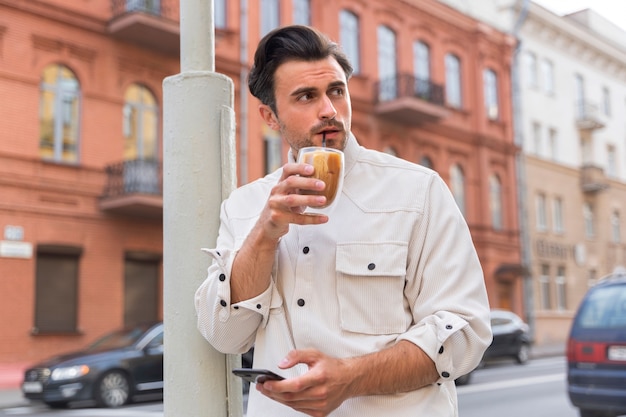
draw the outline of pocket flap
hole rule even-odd
[[[349,275],[368,276],[405,276],[408,250],[406,242],[373,242],[371,243],[340,243],[337,245],[336,262],[336,268],[338,272]]]

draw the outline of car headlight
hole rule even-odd
[[[53,370],[51,375],[51,379],[57,381],[61,380],[74,379],[86,375],[89,371],[89,367],[86,365],[76,365],[78,366],[65,367],[57,368]]]

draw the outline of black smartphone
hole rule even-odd
[[[285,379],[285,378],[269,370],[265,369],[236,368],[232,370],[233,374],[240,377],[249,382],[254,383],[260,383],[264,382],[268,380],[281,380]]]

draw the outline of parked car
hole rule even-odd
[[[491,309],[491,325],[493,336],[493,340],[483,356],[483,361],[488,361],[493,359],[510,358],[514,359],[520,364],[525,364],[528,360],[530,356],[531,339],[528,324],[523,321],[518,315],[510,311],[499,309]]]
[[[516,360],[518,364],[523,364],[528,361],[530,354],[531,339],[529,331],[529,326],[517,315],[510,311],[499,309],[492,309],[490,314],[491,316],[491,325],[493,336],[492,342],[485,352],[479,367],[483,366],[486,362],[497,359],[512,358]],[[460,377],[455,380],[456,385],[464,385],[469,384],[473,371]]]
[[[578,408],[581,417],[613,417],[626,414],[626,270],[618,270],[614,274],[602,279],[588,290],[579,307],[571,326],[567,347],[567,390],[571,403]]]
[[[163,394],[163,324],[160,322],[138,325],[115,331],[105,335],[83,350],[55,356],[25,370],[23,383],[21,387],[24,397],[33,400],[40,400],[54,408],[66,407],[71,401],[92,400],[100,407],[118,407],[131,402],[136,394],[148,393]]]

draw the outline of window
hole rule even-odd
[[[490,207],[492,226],[495,230],[502,230],[503,226],[502,211],[502,189],[501,184],[499,179],[496,175],[492,175],[489,179],[490,195]]]
[[[536,229],[539,231],[547,231],[547,223],[546,202],[546,198],[544,194],[538,194],[536,197]]]
[[[40,245],[37,249],[35,295],[35,321],[34,325],[36,333],[72,333],[77,331],[78,285],[78,269],[81,252],[80,248],[64,246]]]
[[[462,170],[458,164],[453,164],[450,170],[451,188],[452,193],[457,204],[462,214],[465,215],[465,184],[464,175]]]
[[[214,0],[214,23],[216,28],[220,29],[224,29],[227,27],[226,8],[226,0]]]
[[[595,237],[595,223],[593,206],[589,203],[584,203],[583,208],[583,213],[585,228],[585,233],[586,237],[590,239]]]
[[[161,0],[126,0],[126,9],[129,11],[139,11],[146,12],[158,15],[160,14],[160,4]]]
[[[563,218],[563,200],[558,197],[553,200],[553,231],[556,233],[564,233]]]
[[[153,160],[158,159],[158,124],[159,126],[158,114],[159,110],[154,95],[146,88],[138,84],[133,84],[127,88],[125,95],[125,102],[123,110],[124,160],[131,160],[138,159]]]
[[[260,23],[261,33],[261,37],[265,36],[268,32],[280,26],[279,0],[261,0],[260,10],[261,24]]]
[[[553,65],[551,61],[547,60],[542,60],[541,65],[541,71],[543,90],[547,94],[554,94],[554,78]]]
[[[542,128],[540,123],[538,122],[533,122],[532,130],[533,134],[534,153],[538,156],[541,156],[542,150]]]
[[[423,98],[427,100],[431,98],[430,88],[430,49],[428,45],[420,41],[413,42],[413,63],[415,83],[415,92],[418,97]]]
[[[425,167],[432,169],[434,169],[432,161],[430,157],[424,155],[424,156],[421,157],[420,160],[419,164]]]
[[[602,89],[602,107],[603,112],[606,116],[610,116],[611,114],[611,102],[610,91],[607,86]]]
[[[293,5],[293,23],[303,25],[310,25],[310,0],[294,0]]]
[[[575,74],[575,91],[576,97],[577,119],[583,119],[586,115],[585,91],[584,86],[584,78],[579,74]]]
[[[611,213],[610,224],[611,222],[611,238],[612,242],[617,244],[621,243],[621,233],[620,216],[619,212],[616,210]]]
[[[558,131],[554,128],[550,128],[549,131],[549,147],[550,157],[553,161],[557,161],[558,159],[559,154],[558,139]]]
[[[555,280],[556,288],[556,306],[559,311],[563,311],[567,310],[567,298],[566,287],[565,266],[557,266],[557,275]]]
[[[462,108],[461,80],[461,74],[460,61],[458,57],[452,54],[447,54],[445,58],[446,84],[446,100],[449,105],[456,108]]]
[[[548,264],[541,264],[541,274],[539,278],[540,290],[540,296],[541,304],[540,308],[543,310],[550,310],[551,308],[550,278],[550,268]]]
[[[78,162],[80,97],[80,87],[75,75],[67,67],[57,64],[46,66],[43,72],[40,87],[40,131],[39,152],[42,159],[51,160],[57,162],[74,163]]]
[[[360,70],[359,28],[359,18],[354,14],[346,10],[342,10],[340,13],[340,41],[342,48],[353,66],[354,74],[358,74]]]
[[[265,173],[267,174],[272,172],[282,166],[282,141],[280,135],[275,131],[264,125],[263,128],[264,150],[265,156]]]
[[[159,294],[159,278],[160,256],[147,254],[126,254],[124,269],[124,325],[131,326],[144,322],[154,321],[158,320],[160,299]]]
[[[484,93],[485,109],[487,117],[491,120],[497,120],[499,115],[498,100],[497,78],[496,74],[493,70],[489,69],[485,69],[483,72]]]
[[[617,169],[617,155],[615,146],[611,145],[607,145],[607,176],[615,178],[618,174]]]
[[[397,97],[397,81],[396,58],[396,34],[387,26],[382,25],[377,28],[378,40],[378,66],[380,82],[380,88],[379,97],[381,101],[393,99]]]
[[[535,54],[529,51],[525,56],[527,81],[527,85],[532,88],[536,88],[538,85],[537,64],[537,60]]]

